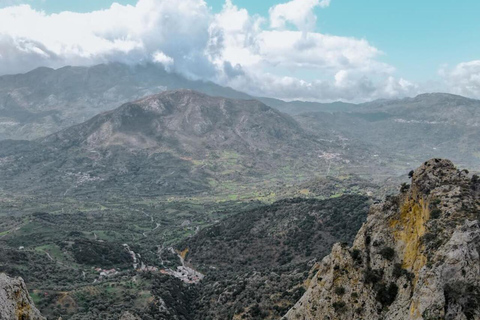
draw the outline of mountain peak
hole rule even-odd
[[[413,98],[414,100],[435,99],[435,100],[442,99],[446,99],[453,100],[451,99],[460,100],[476,100],[474,99],[473,99],[458,95],[449,93],[439,92],[434,92],[430,93],[423,93],[418,95]]]
[[[50,160],[48,164],[56,167],[55,184],[44,182],[51,186],[81,185],[89,188],[97,184],[118,186],[121,178],[125,181],[124,187],[129,189],[133,179],[140,184],[139,188],[155,194],[203,191],[208,188],[208,179],[245,179],[245,173],[253,178],[272,172],[289,161],[301,161],[305,170],[314,170],[325,161],[318,156],[318,152],[326,152],[337,147],[334,143],[311,139],[294,119],[255,100],[236,100],[209,96],[192,90],[176,90],[159,93],[133,102],[126,103],[114,110],[100,114],[85,122],[61,131],[25,146],[28,151],[15,165],[21,170],[22,164],[31,168],[27,175],[46,168],[37,161],[40,153]],[[18,145],[11,146],[4,143],[3,154],[19,154]],[[12,182],[16,186],[31,188],[23,183],[24,176],[15,175],[20,183]],[[10,176],[12,167],[6,172],[0,166],[0,172]],[[299,155],[306,155],[299,160]]]
[[[480,271],[477,267],[480,263],[477,247],[480,240],[479,207],[480,196],[478,179],[468,177],[466,170],[458,171],[450,160],[431,159],[414,171],[411,187],[403,184],[400,195],[387,198],[383,203],[372,206],[367,221],[359,231],[351,248],[338,244],[333,247],[332,253],[316,266],[318,272],[304,296],[286,315],[286,319],[319,319],[325,316],[331,319],[384,319],[388,320],[409,319],[478,319],[480,315]]]
[[[436,158],[425,162],[419,168],[415,170],[412,179],[412,185],[416,187],[419,191],[428,192],[442,185],[456,185],[462,182],[468,183],[467,177],[458,171],[450,160]]]

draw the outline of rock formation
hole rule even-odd
[[[316,266],[318,270],[304,295],[286,315],[284,319],[367,319],[371,320],[380,319],[391,320],[416,319],[433,320],[440,319],[465,320],[480,319],[480,225],[478,221],[480,216],[480,182],[477,176],[469,177],[467,170],[460,171],[448,160],[432,159],[413,172],[411,186],[403,185],[398,196],[388,197],[383,203],[372,205],[367,221],[358,232],[352,248],[336,243],[331,253]]]
[[[5,320],[43,320],[45,319],[35,307],[22,278],[11,278],[2,273],[0,276],[0,319]]]

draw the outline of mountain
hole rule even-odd
[[[331,253],[315,266],[316,273],[304,295],[286,315],[284,319],[448,319],[480,319],[480,261],[478,244],[480,240],[480,179],[475,175],[470,177],[467,170],[457,170],[449,160],[432,159],[413,172],[411,185],[404,185],[401,194],[387,198],[385,202],[372,206],[366,223],[362,226],[350,248],[346,245],[336,244]]]
[[[316,112],[325,112],[329,113],[338,112],[352,112],[359,108],[356,104],[342,102],[340,101],[328,103],[324,103],[303,101],[293,100],[295,101],[285,101],[277,99],[271,98],[261,97],[257,97],[256,99],[282,112],[292,115],[298,115],[303,113]]]
[[[252,97],[247,94],[209,82],[192,80],[173,73],[168,73],[161,67],[153,64],[135,65],[131,66],[118,63],[112,63],[88,67],[66,67],[58,69],[39,68],[25,74],[0,76],[0,139],[23,139],[34,140],[83,122],[103,112],[112,110],[122,104],[168,90],[183,89],[192,89],[212,96],[248,100],[256,99],[271,107],[294,116],[304,128],[325,140],[348,139],[350,148],[366,149],[382,163],[377,169],[387,166],[394,175],[410,169],[411,164],[433,157],[445,157],[479,171],[480,150],[476,142],[480,136],[479,120],[480,101],[442,93],[423,94],[413,98],[382,100],[359,104],[339,102],[323,103],[296,101],[286,101],[263,97]],[[362,175],[380,177],[384,174],[369,168],[355,172]]]
[[[31,298],[24,282],[21,278],[9,278],[5,273],[0,273],[0,319],[11,320],[23,319],[32,320],[45,320],[45,319],[36,308]]]
[[[406,169],[410,163],[421,162],[424,158],[441,157],[448,158],[462,165],[467,166],[476,171],[480,170],[480,147],[477,142],[480,138],[480,101],[448,94],[435,93],[420,95],[414,98],[408,98],[396,100],[384,100],[358,105],[356,110],[352,112],[324,113],[317,112],[300,115],[295,117],[307,130],[320,134],[327,132],[334,132],[353,143],[369,144],[376,148],[384,155],[388,155]]]
[[[124,64],[116,63],[112,63],[86,67],[75,67],[69,66],[54,70],[50,68],[39,68],[25,74],[0,76],[0,139],[33,139],[41,137],[82,122],[102,112],[114,109],[123,103],[139,99],[162,91],[178,89],[193,89],[211,95],[239,99],[251,99],[249,95],[209,82],[189,80],[176,74],[167,72],[161,67],[151,64],[129,66]]]
[[[200,231],[177,246],[182,251],[187,252],[185,260],[189,265],[205,274],[205,278],[197,285],[199,294],[197,299],[194,319],[228,319],[232,318],[253,319],[278,319],[298,300],[303,292],[303,283],[313,262],[325,256],[335,242],[339,241],[351,243],[354,235],[364,221],[368,210],[368,198],[356,194],[327,200],[301,199],[287,199],[265,206],[239,213],[216,224]]]
[[[400,120],[430,123],[441,123],[458,124],[475,127],[480,126],[480,100],[472,99],[456,95],[444,93],[428,93],[421,94],[413,98],[407,98],[395,100],[381,100],[359,105],[359,109],[363,112],[367,113],[384,112],[395,117]]]
[[[207,81],[201,81],[188,79],[178,74],[166,72],[163,67],[153,64],[126,65],[119,63],[110,63],[86,67],[67,66],[57,69],[41,67],[24,74],[0,76],[0,139],[36,139],[85,121],[102,112],[111,110],[126,102],[136,100],[163,91],[181,89],[192,89],[213,96],[236,99],[252,100],[253,96]],[[277,99],[259,97],[258,100],[283,112],[294,114],[310,111],[349,111],[354,109],[356,105],[338,102],[328,104],[296,101],[288,102]]]
[[[212,97],[189,90],[180,90],[166,92],[123,105],[115,110],[100,114],[88,121],[34,141],[16,141],[8,140],[0,142],[0,176],[4,182],[3,189],[9,192],[46,193],[57,196],[76,195],[97,196],[110,193],[135,195],[160,195],[177,194],[188,195],[216,188],[225,188],[226,181],[239,185],[246,185],[253,181],[264,182],[266,176],[283,181],[305,179],[320,168],[332,168],[359,161],[367,161],[371,156],[368,151],[359,146],[346,147],[342,141],[328,141],[307,133],[290,117],[254,100],[235,100]],[[336,160],[332,166],[332,158],[324,155],[331,155]]]

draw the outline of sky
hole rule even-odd
[[[170,72],[176,72],[193,79],[208,80],[256,95],[269,96],[288,100],[331,101],[337,100],[358,102],[376,99],[410,96],[426,92],[442,91],[480,99],[480,21],[477,17],[480,10],[480,1],[472,0],[405,0],[401,1],[363,0],[117,0],[0,0],[0,75],[25,72],[39,66],[60,67],[66,65],[88,65],[117,61],[133,64],[149,62],[161,64]]]

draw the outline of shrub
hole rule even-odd
[[[344,295],[346,290],[344,289],[346,288],[339,286],[341,287],[336,287],[335,289],[335,293],[340,296]]]
[[[393,277],[398,278],[402,276],[403,274],[404,269],[403,269],[401,264],[397,263],[394,266],[394,268],[392,274]]]
[[[442,211],[440,209],[436,208],[431,211],[430,216],[433,219],[438,219],[441,215]]]
[[[409,178],[412,179],[414,174],[414,170],[411,170],[408,175]]]
[[[385,259],[389,260],[389,261],[393,260],[393,259],[395,255],[395,250],[393,248],[389,247],[385,247],[379,252],[381,256]]]
[[[404,276],[408,279],[407,280],[411,281],[414,279],[415,275],[412,273],[402,268],[402,266],[400,263],[396,263],[393,270],[392,275],[394,278],[398,278],[402,276]]]
[[[353,249],[350,253],[351,256],[354,261],[357,262],[361,263],[362,262],[361,251],[357,249]]]
[[[337,301],[332,304],[332,305],[335,310],[335,312],[340,313],[344,312],[346,310],[346,306],[345,302],[341,301]]]
[[[386,285],[382,284],[379,288],[376,295],[376,300],[381,303],[383,307],[386,307],[391,305],[395,300],[398,293],[398,286],[394,283],[393,282],[388,285],[388,288]]]
[[[463,281],[457,281],[446,285],[444,289],[444,293],[447,304],[454,303],[461,305],[467,320],[471,320],[476,319],[477,312],[480,307],[480,289],[476,286],[472,284],[467,283]]]
[[[383,271],[381,270],[377,270],[367,269],[364,273],[364,282],[367,284],[375,284],[383,279]]]

